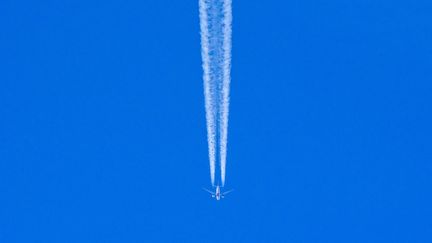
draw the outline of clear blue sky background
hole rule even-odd
[[[220,203],[213,200],[200,187],[210,185],[207,153],[197,1],[111,1],[66,0],[58,1],[2,0],[0,7],[0,242],[80,242],[334,242],[432,242],[432,155],[431,151],[432,59],[432,3],[426,0],[408,1],[377,0],[295,1],[234,1],[233,59],[227,178],[227,188],[237,189]]]

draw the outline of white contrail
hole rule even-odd
[[[223,187],[225,183],[226,167],[227,142],[228,130],[229,101],[230,82],[231,64],[231,54],[232,18],[232,0],[225,0],[223,7],[223,13],[224,17],[223,22],[223,76],[222,95],[220,117],[219,121],[220,123],[220,154],[221,176],[221,183]]]
[[[219,139],[220,165],[221,185],[225,185],[228,124],[229,102],[230,71],[231,65],[231,35],[232,17],[231,0],[199,0],[200,23],[201,33],[201,52],[203,63],[203,71],[205,102],[207,126],[210,167],[210,171],[212,186],[215,182],[216,143]]]
[[[201,53],[203,62],[202,67],[203,65],[204,94],[205,96],[205,109],[206,113],[208,144],[210,166],[210,170],[211,182],[214,186],[215,178],[216,148],[216,141],[215,102],[211,82],[210,66],[209,37],[208,22],[207,5],[205,0],[200,0],[199,3],[200,27],[201,31]]]

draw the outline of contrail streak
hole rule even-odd
[[[200,25],[201,33],[201,53],[203,62],[202,67],[203,65],[204,94],[205,96],[205,106],[207,126],[208,142],[209,157],[210,165],[210,170],[211,182],[214,186],[215,178],[216,148],[216,138],[215,105],[215,101],[212,89],[211,80],[210,68],[209,35],[208,17],[207,10],[208,8],[205,0],[200,0],[199,3]]]
[[[212,185],[215,185],[216,144],[219,143],[220,174],[221,178],[221,187],[225,184],[227,148],[228,125],[229,103],[231,57],[232,16],[232,0],[199,0],[200,23],[201,33],[201,52],[203,63],[203,70],[204,88],[207,128],[210,169],[210,173]]]
[[[222,95],[220,117],[220,154],[221,176],[221,183],[223,187],[225,183],[226,169],[227,140],[228,132],[229,99],[230,84],[231,62],[231,53],[232,19],[232,4],[231,0],[224,0],[223,11],[224,16],[223,25],[223,76]]]

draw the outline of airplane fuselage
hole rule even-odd
[[[215,196],[216,200],[220,200],[221,199],[220,186],[217,186],[216,189]]]

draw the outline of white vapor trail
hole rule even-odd
[[[221,101],[222,105],[220,115],[220,154],[221,176],[221,183],[223,187],[225,183],[226,167],[227,141],[228,131],[229,100],[230,83],[231,63],[231,53],[232,19],[232,4],[231,0],[225,0],[223,6],[223,12],[224,16],[223,25],[223,66],[223,76],[222,95],[222,99]]]
[[[207,127],[210,168],[211,183],[214,185],[215,179],[216,148],[216,140],[215,101],[211,85],[210,60],[209,37],[207,7],[205,0],[200,0],[199,3],[200,25],[201,33],[201,53],[203,62],[202,66],[203,66],[204,93],[205,97],[205,104]]]
[[[230,80],[231,58],[232,15],[232,0],[199,0],[200,23],[201,33],[201,52],[203,63],[203,71],[205,102],[207,126],[211,181],[213,186],[215,182],[216,140],[219,140],[219,150],[221,186],[225,184],[227,148],[228,125]]]

